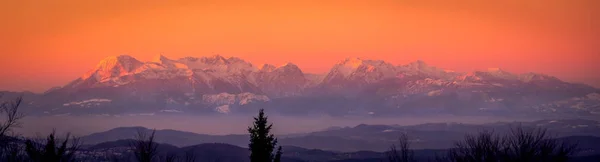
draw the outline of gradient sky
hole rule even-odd
[[[553,75],[565,80],[585,83],[600,87],[600,1],[596,0],[413,0],[315,1],[307,0],[289,1],[173,0],[0,0],[0,77],[0,90],[41,92],[53,86],[60,86],[80,76],[92,68],[103,58],[113,55],[128,54],[146,62],[159,52],[171,58],[187,56],[204,56],[216,54],[240,57],[256,64],[266,63],[277,64],[293,61],[306,72],[325,73],[335,63],[348,57],[359,57],[384,60],[396,64],[402,64],[417,60],[422,60],[432,65],[457,71],[483,70],[489,67],[499,67],[512,72],[520,73],[533,71]]]

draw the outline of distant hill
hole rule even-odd
[[[484,130],[493,130],[497,133],[506,133],[513,126],[520,125],[526,128],[536,127],[547,128],[560,141],[572,144],[578,144],[579,151],[576,155],[575,160],[584,162],[597,160],[600,153],[600,125],[598,121],[574,119],[565,119],[561,120],[544,120],[529,122],[502,122],[476,125],[472,124],[450,123],[431,123],[407,126],[389,125],[370,125],[362,124],[352,127],[338,127],[315,132],[290,136],[283,136],[279,138],[279,144],[284,146],[284,162],[325,162],[329,161],[344,162],[365,162],[385,160],[385,153],[391,145],[396,143],[400,133],[407,133],[411,142],[411,148],[415,150],[415,157],[420,161],[427,161],[439,155],[445,155],[447,148],[451,147],[453,143],[463,138],[465,134],[478,132]],[[247,147],[249,135],[206,135],[174,130],[156,130],[156,142],[159,143],[160,157],[164,157],[168,155],[176,155],[180,157],[184,157],[189,154],[203,161],[238,162],[247,162],[249,153]],[[139,131],[152,131],[143,127],[122,127],[83,136],[82,140],[87,144],[83,147],[82,155],[93,156],[99,159],[108,158],[119,152],[119,157],[126,160],[132,157],[128,149],[134,135]]]
[[[314,132],[301,135],[287,136],[279,136],[279,142],[283,145],[314,149],[351,152],[356,151],[386,151],[392,143],[394,144],[401,133],[407,133],[412,143],[412,147],[416,149],[445,149],[451,147],[455,141],[460,140],[468,133],[476,133],[483,130],[493,130],[498,133],[505,133],[509,131],[511,126],[515,126],[519,124],[526,127],[540,127],[547,128],[551,134],[568,141],[573,142],[581,141],[583,147],[595,148],[589,143],[596,143],[596,138],[600,137],[600,122],[588,120],[543,120],[539,121],[517,123],[509,122],[484,124],[478,125],[472,124],[450,123],[435,123],[406,126],[388,125],[367,125],[363,124],[353,127],[345,127]],[[156,142],[170,144],[179,147],[183,147],[206,143],[225,143],[241,147],[247,147],[249,135],[206,135],[174,130],[156,130]],[[88,144],[97,144],[103,142],[130,139],[135,135],[138,130],[147,131],[152,131],[143,127],[121,127],[102,132],[96,133],[82,137],[82,141]]]
[[[165,129],[166,130],[156,130],[156,134],[155,138],[157,142],[162,143],[166,143],[174,145],[180,147],[187,146],[204,143],[226,143],[234,145],[242,146],[247,145],[248,139],[248,135],[207,135],[181,131]],[[87,144],[95,144],[103,142],[110,141],[125,139],[131,139],[135,136],[138,131],[150,132],[151,130],[147,128],[141,127],[121,127],[113,129],[104,132],[100,132],[81,137],[82,141]]]
[[[228,144],[216,143],[208,143],[178,148],[167,144],[160,144],[158,149],[160,153],[158,159],[169,154],[176,155],[181,158],[185,158],[188,154],[193,156],[198,161],[241,162],[249,162],[249,149]],[[344,152],[328,151],[317,149],[309,149],[292,146],[283,146],[283,162],[378,162],[387,160],[385,152],[364,151],[350,152]],[[104,157],[111,157],[105,152],[116,153],[123,153],[118,156],[122,159],[131,159],[132,155],[125,150],[119,148],[128,146],[129,140],[121,140],[117,141],[107,142],[84,147],[82,151],[86,156],[99,155],[95,158]],[[566,140],[581,142],[588,142],[587,146],[593,146],[593,148],[589,147],[585,150],[594,149],[594,153],[588,152],[573,157],[573,161],[580,162],[597,162],[600,157],[600,143],[590,143],[599,141],[600,137],[568,137]],[[415,150],[415,159],[418,161],[427,161],[434,160],[436,156],[442,156],[446,154],[446,150]]]

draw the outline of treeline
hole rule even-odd
[[[21,137],[12,130],[15,128],[20,127],[21,123],[18,121],[25,116],[19,111],[19,107],[22,103],[23,99],[19,97],[13,101],[5,101],[0,104],[0,117],[2,120],[0,124],[0,161],[7,162],[67,162],[74,161],[76,155],[75,154],[80,147],[80,143],[78,139],[73,137],[68,134],[62,139],[57,138],[55,131],[43,138],[27,138]]]
[[[83,157],[79,155],[82,143],[79,139],[68,134],[62,138],[56,137],[55,131],[45,137],[35,139],[22,137],[14,133],[13,129],[20,126],[19,120],[23,118],[23,114],[18,111],[22,101],[22,97],[15,100],[4,102],[0,105],[0,113],[2,120],[0,124],[0,161],[7,162],[61,162],[84,161],[128,161],[151,162],[159,161],[163,162],[193,162],[205,160],[196,157],[193,151],[183,153],[174,153],[162,151],[159,144],[155,141],[155,130],[150,131],[140,130],[129,143],[128,148],[122,152],[112,152],[108,151],[102,155],[87,155]],[[444,162],[567,162],[577,151],[576,145],[561,142],[549,135],[545,129],[526,129],[518,125],[508,133],[503,135],[488,131],[484,131],[477,134],[466,135],[464,139],[455,143],[455,147],[448,150],[446,154],[437,156],[429,161]],[[280,162],[283,151],[281,146],[277,147],[277,138],[271,133],[272,125],[268,121],[264,111],[260,110],[258,116],[254,117],[254,122],[247,130],[250,135],[249,146],[250,153],[249,158],[251,162]],[[411,142],[408,135],[402,134],[399,139],[399,143],[392,145],[388,152],[386,161],[393,162],[411,162],[416,161],[414,152],[410,147]]]
[[[511,129],[508,134],[502,135],[489,131],[483,131],[479,133],[466,135],[463,140],[455,143],[454,148],[449,149],[445,155],[438,155],[430,161],[443,162],[567,162],[577,151],[577,145],[558,140],[549,135],[546,129],[538,128],[527,129],[520,126]],[[399,144],[391,146],[390,150],[387,154],[389,162],[412,162],[416,161],[414,153],[410,148],[410,140],[406,134],[402,134],[399,139]]]

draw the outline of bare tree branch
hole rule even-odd
[[[12,128],[19,127],[21,123],[18,121],[24,117],[24,115],[18,111],[20,106],[22,102],[22,97],[18,97],[12,102],[8,101],[1,103],[0,104],[0,115],[2,115],[1,119],[3,120],[0,124],[0,138],[4,138],[9,133],[12,131]]]
[[[408,162],[415,161],[414,157],[414,153],[415,152],[410,149],[410,142],[407,135],[408,134],[402,133],[399,138],[399,143],[396,147],[396,145],[391,145],[390,150],[387,154],[388,160],[391,162]],[[399,148],[400,150],[397,149]]]
[[[456,143],[455,148],[449,150],[446,160],[454,162],[468,162],[495,161],[517,161],[540,162],[566,162],[576,151],[577,146],[572,144],[567,144],[549,136],[546,129],[538,128],[525,130],[523,127],[519,126],[516,128],[511,128],[511,132],[503,137],[497,135],[492,132],[485,131],[475,135],[467,135],[463,141]]]
[[[174,162],[178,161],[179,158],[178,157],[176,153],[170,152],[168,153],[161,158],[161,161],[166,162]]]
[[[13,101],[7,101],[0,103],[0,161],[23,161],[25,156],[21,145],[19,137],[12,132],[13,128],[21,126],[19,120],[25,116],[19,112],[19,107],[22,101],[22,97],[18,97]],[[0,99],[4,95],[0,93]]]
[[[137,133],[136,138],[135,136],[135,141],[130,144],[133,150],[136,159],[140,162],[151,162],[155,157],[158,153],[157,148],[158,148],[158,144],[154,142],[155,134],[155,130],[153,130],[149,135],[147,131],[140,129]]]
[[[45,139],[41,138],[35,139],[29,139],[25,141],[25,149],[30,161],[37,162],[55,161],[59,162],[66,161],[74,161],[76,158],[76,152],[80,149],[81,143],[78,138],[73,137],[68,133],[63,140],[56,138],[56,134],[53,130]]]

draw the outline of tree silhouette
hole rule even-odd
[[[22,144],[22,140],[20,139],[14,139],[16,140],[11,140],[1,146],[0,151],[0,161],[5,162],[21,162],[26,161],[27,157],[27,156],[24,151],[23,151],[25,147]]]
[[[282,152],[280,146],[276,154],[273,154],[274,149],[277,144],[277,140],[273,134],[269,134],[273,124],[268,124],[267,117],[264,113],[264,109],[260,109],[258,117],[254,117],[254,121],[253,126],[248,128],[248,132],[250,133],[250,140],[249,149],[251,152],[250,158],[251,162],[279,162],[281,157]]]
[[[456,143],[454,148],[450,149],[448,153],[448,157],[447,161],[458,162],[494,162],[501,161],[503,157],[504,146],[503,145],[502,137],[499,136],[490,131],[483,131],[476,135],[465,135],[464,140]]]
[[[133,150],[134,155],[136,160],[140,162],[150,162],[155,158],[158,153],[158,144],[154,142],[155,134],[155,130],[153,130],[149,135],[147,131],[143,130],[138,130],[134,142],[130,143],[130,146]]]
[[[543,162],[562,162],[569,161],[569,157],[576,153],[577,145],[559,141],[555,138],[553,138],[547,133],[547,129],[525,129],[520,126],[515,129],[512,129],[508,136],[504,140],[505,149],[504,153],[508,161],[520,161]]]
[[[8,101],[0,103],[0,111],[1,119],[4,120],[0,122],[0,140],[1,144],[7,141],[5,140],[12,139],[7,134],[11,133],[12,129],[19,126],[20,125],[19,120],[24,117],[24,115],[18,111],[20,105],[22,101],[22,97],[18,97],[12,102]],[[2,97],[1,93],[0,95],[0,99]]]
[[[509,134],[503,137],[487,131],[482,132],[477,135],[466,135],[464,141],[456,143],[455,148],[449,150],[448,155],[444,161],[461,162],[535,162],[566,162],[576,151],[576,145],[562,142],[548,135],[546,129],[538,128],[526,130],[519,125],[517,128],[513,128]]]
[[[175,162],[180,161],[179,158],[176,153],[172,152],[168,152],[166,155],[160,156],[160,161],[165,162]]]
[[[22,97],[18,97],[13,101],[7,101],[0,103],[0,119],[3,119],[0,122],[0,161],[12,162],[15,161],[24,161],[25,156],[23,151],[23,147],[21,144],[22,140],[12,133],[12,129],[20,126],[19,120],[25,116],[19,112],[19,107],[22,101]],[[3,97],[0,93],[0,98]]]
[[[27,154],[30,161],[37,162],[68,162],[75,161],[75,154],[79,149],[81,144],[78,139],[71,136],[68,133],[65,138],[61,141],[55,137],[55,133],[54,131],[48,135],[45,140],[35,140],[29,139],[25,141],[25,150]]]
[[[274,158],[273,161],[274,162],[280,162],[281,160],[282,151],[282,147],[280,146],[279,146],[276,153]]]
[[[196,156],[193,151],[193,149],[189,149],[191,150],[186,151],[184,155],[184,157],[182,161],[183,162],[195,162],[197,157]]]
[[[414,156],[414,151],[410,150],[410,144],[408,140],[408,136],[406,134],[402,133],[399,138],[399,143],[396,147],[396,145],[392,145],[389,152],[387,152],[388,161],[391,162],[410,162],[415,161]]]

